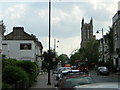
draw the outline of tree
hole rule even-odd
[[[85,46],[79,49],[78,50],[78,51],[71,55],[70,60],[70,61],[73,65],[75,61],[78,60],[86,60],[87,58],[88,62],[88,65],[91,65],[93,63],[98,63],[99,56],[99,52],[98,49],[99,51],[98,46],[99,45],[97,41],[98,40],[92,39],[90,39],[85,45]]]
[[[79,55],[80,57],[79,52],[77,52],[73,54],[70,56],[70,64],[73,65],[74,65],[75,61],[75,60],[79,60]]]
[[[98,42],[94,39],[92,39],[88,42],[87,42],[84,48],[85,58],[83,59],[87,58],[89,64],[93,63],[97,63],[99,58],[99,50],[98,46],[99,46]]]
[[[109,27],[110,31],[106,34],[106,38],[108,42],[107,45],[108,43],[108,51],[110,56],[110,60],[113,58],[111,58],[113,51],[114,46],[113,39],[113,28],[111,27]]]
[[[69,61],[69,57],[65,54],[62,54],[58,56],[58,61],[61,61],[62,62],[62,66],[67,62],[69,62],[68,59]]]
[[[50,50],[50,58],[49,55],[49,49],[46,53],[45,51],[42,56],[44,57],[43,66],[41,67],[45,68],[49,68],[47,67],[49,62],[50,62],[51,69],[52,69],[56,66],[58,61],[57,58],[55,58],[55,52],[52,50]],[[54,59],[56,60],[54,62],[53,59]]]
[[[78,48],[74,54],[71,54],[70,59],[71,66],[72,65],[74,65],[75,61],[78,60],[83,60],[84,54],[84,48],[80,48],[79,50]]]

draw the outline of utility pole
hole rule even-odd
[[[56,39],[54,39],[54,54],[56,51]]]
[[[50,44],[51,32],[51,0],[49,0],[49,55],[48,68],[48,81],[47,85],[51,85],[50,77],[50,73],[51,63],[51,59],[50,48]]]
[[[103,59],[102,60],[104,64],[104,40],[103,31],[103,27],[102,29],[102,36],[103,40],[102,45],[102,54],[103,52],[102,56],[103,54]]]

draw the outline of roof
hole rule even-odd
[[[38,42],[38,38],[36,38],[36,36],[32,34],[31,35],[27,33],[24,31],[24,27],[13,27],[13,31],[5,36],[4,35],[6,41],[7,40],[32,40],[36,42],[37,42],[37,44],[43,48],[42,44],[39,40]]]
[[[120,20],[120,11],[118,10],[116,14],[112,17],[113,23],[115,23],[119,18]]]
[[[29,34],[25,32],[23,27],[13,27],[13,31],[5,36],[5,40],[35,40],[36,38],[33,34],[29,35]]]

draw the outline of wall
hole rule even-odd
[[[35,46],[34,41],[28,40],[3,40],[3,44],[2,42],[3,46],[2,44],[3,51],[3,55],[4,54],[9,58],[14,58],[18,60],[22,60],[20,59],[25,60],[29,60],[34,61],[35,59]],[[30,50],[20,50],[20,43],[31,43],[32,47],[32,49]],[[3,45],[6,44],[8,45]]]

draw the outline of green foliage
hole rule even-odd
[[[18,61],[14,59],[9,59],[3,58],[2,61],[3,77],[2,76],[3,80],[4,81],[11,84],[11,83],[15,83],[15,82],[20,80],[24,81],[24,83],[28,85],[32,85],[32,84],[36,78],[38,74],[38,66],[35,62],[27,61]]]
[[[115,72],[116,70],[116,68],[113,64],[113,60],[111,59],[107,61],[104,66],[106,66],[110,71],[111,72]]]
[[[44,61],[48,63],[49,61],[52,62],[52,58],[56,55],[55,54],[51,49],[49,53],[49,49],[47,52],[44,52],[43,57],[44,57]],[[49,55],[50,52],[50,57]]]
[[[65,54],[62,54],[58,56],[58,61],[61,61],[62,63],[62,67],[64,65],[67,60],[69,63],[68,59],[69,61],[69,57]]]
[[[2,82],[2,89],[9,88],[10,86],[8,83],[4,82]]]
[[[43,68],[43,72],[47,72],[47,69],[45,68]]]
[[[43,61],[42,64],[42,68],[47,68],[47,62]]]
[[[22,69],[19,67],[15,66],[11,66],[7,65],[9,66],[4,67],[3,72],[2,80],[10,84],[13,84],[18,81],[22,80],[24,82],[28,83],[29,81],[27,73]]]
[[[60,61],[64,61],[69,59],[67,55],[66,54],[62,54],[58,56],[58,60]]]
[[[114,51],[114,46],[113,33],[113,28],[111,27],[109,27],[110,31],[106,34],[106,38],[108,47],[109,59],[111,60],[112,59],[112,55]]]
[[[29,85],[33,85],[32,84],[36,78],[38,74],[38,67],[36,63],[29,61],[19,61],[17,62],[17,66],[18,66],[22,68],[28,73],[29,77]]]
[[[88,62],[88,66],[89,65],[92,63],[97,63],[98,61],[99,56],[99,52],[98,49],[99,51],[98,46],[98,42],[94,39],[92,39],[88,41],[83,48],[78,49],[74,54],[72,54],[70,58],[71,64],[75,64],[73,63],[77,60],[86,60],[87,58]]]
[[[74,65],[76,59],[77,60],[81,60],[80,57],[80,56],[79,52],[75,52],[77,53],[72,54],[70,58],[70,64],[73,65]]]
[[[106,34],[106,38],[108,42],[109,49],[109,53],[113,53],[114,44],[113,41],[114,41],[113,38],[113,28],[111,27],[109,27],[110,31]]]
[[[2,61],[2,65],[3,69],[4,67],[9,65],[14,66],[16,65],[17,61],[16,59],[4,59],[3,57]]]
[[[99,50],[98,46],[99,46],[97,41],[95,39],[91,39],[90,41],[86,43],[84,50],[85,54],[85,58],[83,59],[87,58],[88,60],[89,65],[90,64],[93,63],[97,63],[98,62],[99,54]]]
[[[46,53],[45,51],[44,54],[42,56],[44,57],[43,68],[44,68],[48,69],[48,65],[46,64],[50,63],[50,65],[49,69],[53,69],[57,64],[58,61],[57,61],[57,57],[55,62],[53,62],[53,58],[55,58],[56,53],[52,50],[51,49],[49,53],[49,49]],[[49,54],[50,54],[50,55],[49,56]]]

